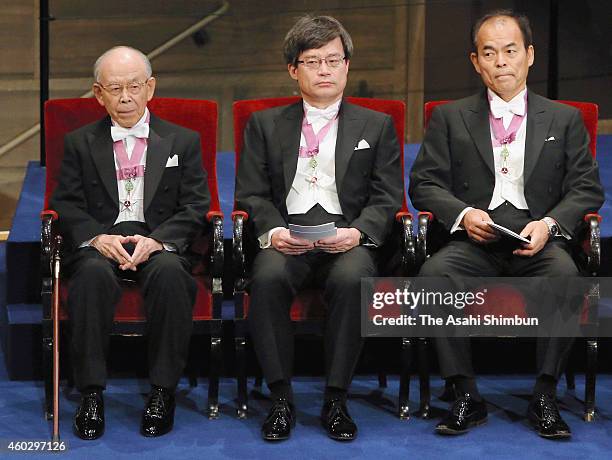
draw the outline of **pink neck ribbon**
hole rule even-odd
[[[132,153],[131,157],[128,157],[127,151],[123,140],[119,140],[113,143],[114,147],[114,151],[120,168],[116,170],[117,180],[121,180],[132,179],[138,177],[143,177],[145,169],[143,165],[140,164],[147,144],[147,139],[137,137]],[[148,115],[144,123],[149,123],[150,115]]]
[[[495,118],[491,110],[489,112],[489,118],[494,136],[493,145],[495,147],[499,147],[506,144],[512,143],[515,139],[517,133],[521,126],[527,112],[527,93],[525,93],[525,115],[520,115],[514,114],[510,124],[507,129],[504,128],[503,117]]]
[[[302,124],[302,133],[305,139],[306,147],[301,146],[299,149],[299,158],[307,158],[315,156],[319,153],[319,144],[323,141],[336,120],[338,115],[331,119],[326,125],[322,127],[316,135],[315,134],[312,125],[308,121],[305,112]]]

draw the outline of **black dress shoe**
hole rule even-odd
[[[172,430],[174,421],[175,405],[175,400],[174,391],[159,387],[154,386],[149,395],[148,401],[143,413],[141,425],[141,434],[146,437],[156,437],[164,435]]]
[[[532,399],[528,407],[528,418],[531,424],[540,436],[549,439],[565,439],[571,437],[571,431],[569,427],[560,415],[556,401],[550,396],[543,394],[539,394]]]
[[[82,394],[80,402],[74,417],[73,426],[73,430],[78,437],[85,440],[93,440],[102,436],[105,428],[104,407],[103,397],[101,391],[90,391]]]
[[[345,401],[341,399],[333,399],[323,404],[321,415],[321,421],[329,437],[335,440],[344,441],[351,441],[356,438],[357,432],[357,426],[349,415]]]
[[[276,441],[285,440],[290,437],[291,429],[295,427],[296,419],[295,409],[291,403],[286,398],[278,398],[275,402],[262,426],[261,431],[263,439],[269,441]]]
[[[486,403],[483,401],[477,401],[472,398],[470,394],[465,394],[457,399],[454,403],[450,412],[436,427],[436,433],[446,435],[457,435],[467,433],[472,427],[484,424],[487,420],[487,414]]]

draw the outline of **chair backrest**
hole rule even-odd
[[[211,196],[210,211],[220,211],[217,183],[216,162],[216,143],[218,114],[217,103],[213,101],[169,98],[154,98],[148,103],[149,110],[157,116],[162,119],[193,130],[200,134],[202,155],[202,164],[208,175],[208,184]],[[106,110],[93,98],[51,99],[45,103],[45,145],[46,167],[45,208],[47,210],[50,197],[57,184],[64,152],[64,136],[70,132],[107,115]]]
[[[258,111],[280,106],[294,104],[302,99],[297,96],[290,97],[268,98],[236,101],[233,105],[234,131],[235,159],[235,164],[238,165],[244,142],[244,130],[249,119],[252,113]],[[351,97],[347,97],[346,101],[350,103],[387,114],[392,117],[400,146],[402,177],[404,177],[404,150],[406,107],[403,101],[372,98]],[[407,211],[405,191],[405,186],[403,200],[402,211]]]
[[[594,159],[596,156],[597,131],[598,119],[598,104],[587,102],[581,102],[565,100],[556,101],[579,109],[581,112],[585,126],[590,138],[589,149]],[[452,102],[449,100],[442,100],[438,101],[434,101],[426,102],[424,106],[424,127],[427,127],[433,111],[436,106]]]

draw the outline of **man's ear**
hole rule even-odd
[[[153,97],[155,90],[156,85],[156,81],[154,77],[150,77],[147,81],[146,84],[148,93],[147,97],[147,101],[150,101]]]
[[[476,52],[471,52],[469,56],[472,63],[474,67],[476,72],[479,74],[481,74],[480,66],[478,62],[478,57]]]
[[[104,101],[102,97],[102,88],[96,83],[94,83],[92,87],[92,91],[93,91],[95,97],[100,105],[104,107],[105,105]]]
[[[287,69],[288,67],[288,72],[291,78],[297,81],[298,80],[298,76],[297,74],[298,68],[292,64],[288,64]]]
[[[531,67],[534,62],[535,56],[535,51],[533,45],[529,45],[529,46],[527,49],[528,66]]]

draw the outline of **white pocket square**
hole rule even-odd
[[[552,136],[546,139],[545,138],[545,142],[554,141],[556,140],[554,136]]]
[[[166,168],[171,167],[177,167],[179,164],[178,160],[178,156],[179,155],[175,154],[168,158],[166,165]]]
[[[354,150],[358,150],[370,148],[370,146],[366,140],[365,139],[361,139],[358,144],[355,148]]]

